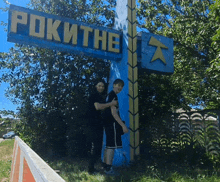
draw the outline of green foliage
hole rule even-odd
[[[212,45],[212,37],[218,28],[218,24],[214,18],[209,15],[209,6],[215,2],[211,0],[197,1],[186,0],[178,1],[177,0],[171,1],[162,1],[156,0],[152,1],[148,0],[140,0],[137,10],[138,22],[140,28],[147,28],[150,32],[166,36],[174,39],[174,62],[175,72],[172,77],[172,81],[176,87],[182,91],[182,96],[187,104],[199,105],[204,102],[205,106],[209,104],[211,101],[217,104],[216,95],[219,94],[215,92],[220,89],[213,81],[213,76],[207,74],[207,70],[212,73],[212,62],[215,58],[217,54],[216,50]]]
[[[209,75],[210,79],[212,83],[212,90],[213,88],[212,98],[210,99],[210,103],[208,106],[209,109],[218,108],[220,107],[219,104],[219,87],[220,87],[219,83],[220,79],[219,75],[220,63],[219,55],[220,49],[219,45],[220,41],[219,20],[220,22],[219,13],[219,9],[220,11],[219,4],[220,4],[219,0],[218,0],[211,6],[210,7],[210,17],[212,17],[215,21],[216,26],[215,33],[211,38],[212,38],[212,49],[216,51],[216,52],[215,56],[211,62],[211,66],[207,69],[206,74]]]
[[[45,154],[49,153],[55,156],[64,155],[68,152],[74,155],[73,151],[78,151],[77,147],[81,148],[75,140],[81,138],[80,133],[75,126],[83,127],[86,123],[87,97],[93,90],[97,79],[103,78],[108,79],[109,75],[109,62],[106,60],[94,59],[81,55],[77,55],[30,46],[18,45],[10,49],[9,53],[0,53],[0,69],[7,70],[1,75],[1,80],[10,84],[10,86],[6,92],[6,96],[14,102],[20,104],[18,115],[20,121],[17,125],[15,130],[25,142],[32,146],[35,151]],[[81,0],[75,1],[37,0],[30,3],[29,7],[41,11],[66,17],[85,22],[99,25],[112,26],[113,23],[112,10],[115,0],[105,1],[85,1]],[[76,149],[70,150],[69,146],[75,146]],[[75,138],[67,136],[73,135],[73,132]],[[85,151],[88,148],[84,147]]]
[[[157,75],[153,75],[142,77],[139,82],[140,94],[140,124],[144,129],[140,131],[141,145],[141,153],[146,154],[150,161],[150,156],[156,157],[166,158],[171,161],[179,157],[183,160],[187,159],[187,162],[203,166],[202,163],[213,165],[213,160],[210,160],[212,150],[218,151],[219,141],[219,131],[215,125],[204,122],[205,128],[196,128],[198,135],[196,136],[190,131],[194,126],[190,125],[188,129],[186,124],[182,123],[186,130],[181,133],[178,129],[173,133],[172,128],[176,128],[172,123],[176,123],[174,116],[167,113],[170,111],[175,111],[178,107],[186,110],[190,110],[189,105],[199,105],[211,109],[219,109],[219,55],[219,35],[215,33],[219,30],[219,19],[216,15],[219,10],[219,1],[213,1],[209,0],[201,1],[162,1],[156,0],[152,1],[146,0],[140,0],[137,9],[138,24],[139,28],[146,28],[152,33],[163,35],[174,39],[174,64],[175,70],[174,74],[168,77]],[[210,13],[210,6],[215,9]],[[176,152],[177,156],[171,157]],[[187,156],[183,158],[179,156]]]
[[[176,85],[173,80],[172,76],[163,75],[149,74],[143,74],[139,76],[138,84],[139,82],[139,109],[141,114],[140,116],[140,120],[144,120],[150,122],[155,120],[155,118],[163,118],[166,114],[168,112],[173,111],[178,108],[183,107],[181,108],[189,109],[186,102],[185,101],[180,88],[176,86]]]
[[[11,168],[12,158],[14,142],[14,139],[10,140],[7,140],[0,143],[0,180],[3,181],[9,180]]]

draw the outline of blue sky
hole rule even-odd
[[[17,105],[15,105],[9,100],[5,97],[5,90],[9,85],[5,83],[2,83],[0,86],[0,110],[11,110],[16,111]],[[8,27],[5,27],[0,25],[0,38],[1,42],[0,47],[0,52],[8,52],[9,49],[14,46],[14,43],[7,42],[7,32],[4,31],[4,29]],[[29,0],[7,0],[8,3],[13,4],[19,6],[26,7],[26,6],[29,2]],[[6,23],[8,22],[8,12],[4,12],[0,10],[0,22],[3,21]],[[3,8],[6,6],[5,2],[2,0],[0,0],[0,7]]]

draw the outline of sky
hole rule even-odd
[[[16,112],[17,110],[15,109],[19,106],[12,103],[12,102],[5,97],[5,91],[9,84],[5,83],[1,83],[0,88],[0,110],[11,110]],[[10,48],[14,46],[14,43],[7,42],[7,31],[6,33],[4,29],[7,28],[7,27],[0,25],[0,41],[1,39],[0,48],[0,52],[8,52]],[[27,7],[26,5],[31,1],[27,0],[7,0],[8,3],[19,6],[23,7]],[[6,23],[8,22],[8,12],[3,12],[1,9],[0,12],[0,22],[2,22],[2,21]],[[6,5],[4,1],[2,0],[0,0],[0,8],[2,8],[6,7]],[[9,6],[8,4],[7,7]]]

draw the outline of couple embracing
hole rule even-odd
[[[102,145],[103,135],[103,128],[105,129],[106,137],[106,145],[104,154],[104,158],[102,163],[106,174],[114,174],[112,166],[114,155],[114,150],[118,148],[122,148],[122,142],[121,137],[124,133],[128,133],[128,129],[124,121],[121,120],[119,112],[119,106],[117,94],[122,91],[124,85],[124,81],[120,79],[116,79],[113,84],[113,89],[106,97],[105,86],[105,81],[99,81],[95,86],[95,92],[89,96],[89,125],[93,133],[91,137],[91,152],[88,171],[91,175],[98,171],[94,167],[95,163],[101,156]]]

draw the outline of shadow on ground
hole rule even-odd
[[[147,181],[165,181],[170,182],[175,181],[178,179],[182,179],[187,181],[190,180],[196,180],[201,178],[201,177],[205,178],[209,178],[213,176],[217,177],[220,176],[220,172],[212,169],[205,169],[197,168],[188,164],[183,162],[175,163],[164,160],[159,158],[152,160],[148,160],[141,158],[137,159],[134,163],[129,166],[125,166],[114,168],[120,174],[117,176],[109,176],[105,175],[103,170],[101,167],[101,161],[96,164],[96,168],[101,172],[95,175],[89,175],[87,171],[88,161],[86,158],[63,158],[58,160],[53,160],[53,162],[49,162],[49,165],[55,170],[60,170],[59,175],[68,182],[77,181],[101,181],[114,182]]]

